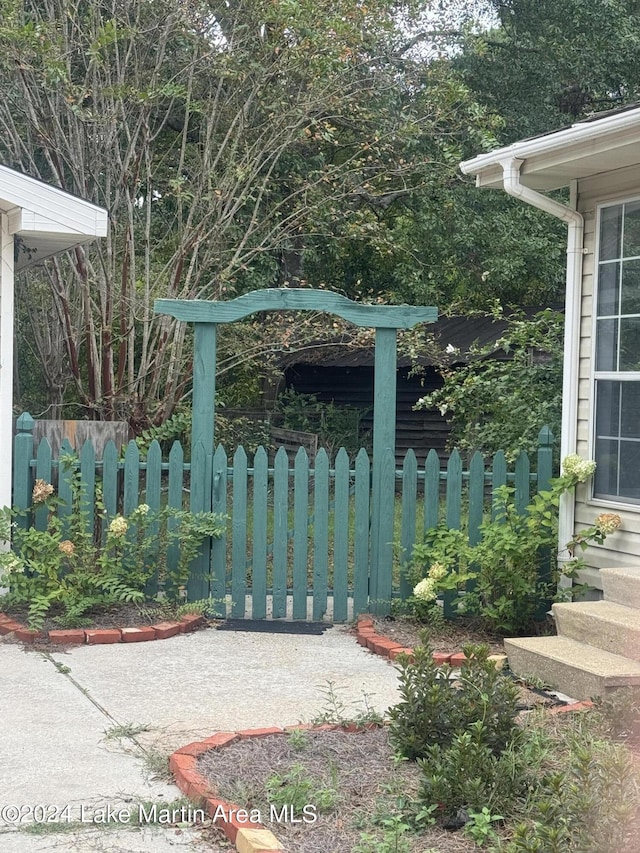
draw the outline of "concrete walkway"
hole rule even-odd
[[[334,627],[320,636],[206,630],[151,643],[87,646],[47,654],[8,642],[0,643],[0,753],[3,769],[0,775],[0,853],[43,851],[130,853],[177,853],[181,848],[218,853],[232,849],[219,836],[188,826],[167,828],[147,820],[150,804],[140,810],[140,803],[156,804],[157,814],[181,796],[176,786],[156,776],[167,755],[180,745],[221,731],[309,722],[335,702],[327,698],[331,686],[345,717],[354,716],[367,703],[382,712],[397,700],[397,674],[387,661],[364,650],[344,628]],[[108,827],[96,822],[110,818]]]

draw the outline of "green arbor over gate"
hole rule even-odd
[[[256,312],[271,311],[314,311],[334,314],[357,326],[375,328],[375,364],[369,597],[375,610],[383,612],[388,608],[392,595],[393,522],[394,515],[397,330],[411,328],[421,322],[435,322],[438,309],[431,307],[363,305],[331,292],[308,289],[267,289],[250,293],[227,302],[195,300],[157,299],[153,310],[195,325],[192,417],[191,476],[191,510],[196,512],[212,510],[214,477],[213,463],[215,444],[214,422],[215,410],[217,325],[242,319]],[[203,553],[190,581],[188,592],[190,598],[204,598],[210,593],[204,577],[208,574],[209,553]]]

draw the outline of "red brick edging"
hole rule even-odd
[[[13,634],[15,638],[25,643],[32,644],[38,640],[45,639],[56,645],[104,644],[140,642],[164,639],[193,631],[205,624],[206,620],[202,615],[184,615],[179,621],[161,622],[150,626],[98,629],[63,629],[46,632],[32,630],[3,613],[0,613],[0,635]]]
[[[234,732],[222,732],[203,740],[190,743],[176,750],[169,758],[169,765],[177,786],[197,807],[202,809],[224,833],[228,840],[235,844],[239,830],[256,830],[271,833],[263,824],[250,821],[251,810],[233,803],[220,799],[215,789],[209,782],[196,768],[199,756],[213,749],[219,749],[238,741],[250,738],[258,738],[274,735],[286,735],[295,730],[334,731],[356,732],[371,728],[378,728],[378,724],[366,724],[362,726],[355,724],[325,724],[315,726],[311,724],[300,724],[281,728],[275,727],[251,729]],[[252,845],[252,853],[262,853],[261,849]]]
[[[358,616],[356,627],[356,639],[359,644],[374,653],[394,661],[400,654],[407,655],[411,661],[414,652],[412,648],[405,647],[401,644],[376,632],[373,618],[367,614]],[[437,666],[443,666],[448,665],[454,668],[459,667],[466,658],[463,652],[453,653],[448,653],[433,652],[433,659]]]

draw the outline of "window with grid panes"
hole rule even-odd
[[[595,458],[597,465],[594,481],[594,497],[640,504],[640,200],[600,208],[599,243],[596,294],[595,367]]]

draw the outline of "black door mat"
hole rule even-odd
[[[320,635],[329,628],[332,627],[330,623],[320,622],[286,621],[272,620],[227,619],[217,626],[217,630],[224,631],[275,633],[314,635]]]

